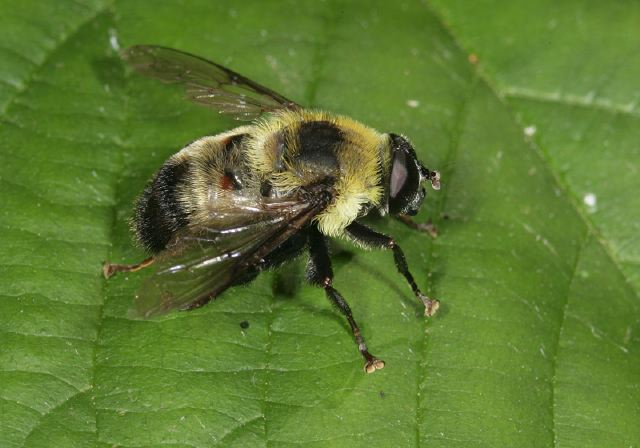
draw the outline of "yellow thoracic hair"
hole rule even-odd
[[[258,121],[252,130],[247,149],[248,160],[254,170],[263,177],[269,179],[273,186],[283,192],[288,192],[308,184],[310,179],[292,169],[274,170],[280,156],[275,147],[275,139],[278,132],[287,129],[296,130],[302,122],[319,121],[327,121],[341,130],[345,141],[337,151],[339,169],[334,187],[336,192],[335,199],[328,208],[316,217],[320,231],[327,236],[338,236],[342,234],[345,227],[355,220],[367,203],[377,207],[382,199],[384,190],[382,184],[383,174],[382,167],[388,166],[390,157],[387,135],[378,132],[350,118],[331,114],[322,111],[299,110],[295,111],[285,111],[269,115]],[[294,160],[298,150],[297,143],[293,141],[284,141],[289,160]]]

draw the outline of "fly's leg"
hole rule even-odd
[[[103,265],[103,274],[106,279],[108,279],[114,275],[119,272],[135,272],[151,265],[154,261],[154,257],[150,257],[136,264],[113,264],[106,261]]]
[[[312,284],[323,288],[328,298],[340,311],[347,319],[351,329],[359,350],[365,361],[364,369],[366,373],[372,373],[377,370],[382,369],[385,365],[384,361],[370,354],[360,330],[352,315],[352,312],[348,304],[341,294],[332,286],[333,277],[333,273],[325,238],[315,227],[310,230],[309,243],[310,256],[307,268],[307,280]]]
[[[432,238],[436,238],[438,235],[438,231],[436,227],[430,220],[425,223],[418,223],[414,221],[410,216],[404,215],[398,215],[397,219],[412,229],[429,234]]]
[[[393,238],[375,231],[357,222],[354,222],[345,229],[352,239],[365,247],[392,250],[394,255],[394,261],[398,271],[404,276],[411,287],[413,292],[418,299],[421,300],[425,307],[425,316],[433,316],[439,308],[439,301],[435,299],[430,298],[421,292],[408,268],[405,256],[402,250],[398,245]]]

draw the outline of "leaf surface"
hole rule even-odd
[[[634,446],[640,444],[640,302],[639,186],[638,66],[638,7],[633,3],[536,2],[525,5],[485,1],[377,2],[189,2],[142,3],[63,0],[55,3],[2,3],[0,63],[0,228],[0,447],[66,446],[181,447],[230,446]],[[116,56],[119,47],[147,43],[174,47],[217,61],[300,103],[348,115],[381,130],[409,135],[426,167],[442,170],[442,190],[431,193],[417,220],[433,219],[441,233],[435,241],[394,221],[371,220],[373,226],[394,236],[403,248],[418,283],[443,302],[439,315],[426,321],[388,253],[361,251],[340,240],[333,247],[336,288],[348,299],[372,352],[388,362],[384,370],[366,376],[346,323],[317,288],[304,285],[304,259],[225,293],[205,308],[147,321],[127,319],[126,312],[144,272],[102,280],[101,261],[135,262],[145,255],[131,243],[128,225],[134,199],[165,159],[191,140],[232,128],[236,123],[181,100],[179,92],[131,73]]]

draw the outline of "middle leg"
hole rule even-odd
[[[325,238],[316,228],[311,228],[309,238],[309,248],[310,256],[307,268],[307,280],[312,284],[324,288],[326,294],[329,299],[341,312],[347,319],[361,354],[365,360],[365,364],[364,369],[366,373],[372,373],[376,370],[382,369],[385,365],[384,361],[377,358],[369,353],[368,349],[360,330],[352,315],[352,311],[344,298],[332,285],[333,277],[333,273]]]
[[[364,225],[355,221],[346,228],[347,232],[352,239],[364,246],[369,248],[390,249],[393,251],[394,261],[398,271],[405,277],[416,297],[421,300],[425,307],[425,316],[433,316],[437,311],[439,307],[439,301],[428,297],[419,289],[412,275],[409,270],[404,253],[394,239],[386,235],[377,232]]]

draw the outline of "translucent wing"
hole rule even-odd
[[[165,313],[174,309],[189,309],[201,306],[259,266],[267,255],[296,233],[320,211],[322,205],[315,202],[304,202],[281,199],[254,199],[236,195],[232,200],[215,202],[229,203],[229,207],[212,209],[206,222],[188,229],[179,234],[165,251],[156,257],[155,272],[146,279],[137,293],[131,315],[145,318]]]
[[[139,72],[167,83],[178,83],[183,85],[190,100],[205,105],[213,107],[221,113],[228,114],[239,120],[252,120],[263,113],[280,109],[294,109],[300,107],[293,102],[273,91],[229,69],[208,60],[178,50],[157,46],[138,45],[123,50],[121,54],[124,60]]]

